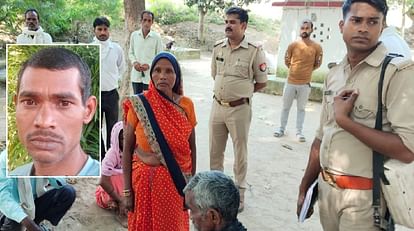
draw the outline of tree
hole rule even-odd
[[[414,29],[414,0],[405,0],[403,1],[407,3],[403,5],[409,9],[403,14],[407,14],[407,15],[413,22],[412,26],[410,27]]]
[[[128,36],[126,40],[125,46],[126,53],[128,52],[130,43],[130,37],[133,32],[138,29],[139,24],[140,20],[140,15],[143,10],[145,10],[145,0],[124,0],[125,23],[125,32]],[[128,62],[128,67],[126,77],[122,78],[121,87],[120,89],[121,93],[120,95],[123,96],[129,95],[130,90],[131,86],[130,81],[130,73],[132,66],[130,62]]]
[[[185,4],[190,7],[194,6],[192,5],[197,5],[198,10],[199,14],[198,38],[199,41],[204,42],[204,23],[206,14],[210,11],[221,11],[228,7],[232,5],[240,6],[247,5],[250,3],[255,2],[259,2],[262,0],[185,0]]]
[[[232,1],[220,0],[185,0],[185,4],[190,7],[194,6],[192,5],[197,5],[198,10],[199,14],[198,36],[198,40],[202,42],[204,42],[204,23],[206,14],[210,11],[222,10],[228,6],[232,4]]]

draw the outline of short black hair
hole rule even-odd
[[[313,28],[313,22],[312,21],[308,19],[304,19],[301,24],[302,26],[305,22],[306,23],[310,24],[312,30]]]
[[[378,11],[382,13],[384,17],[384,21],[385,21],[387,14],[388,10],[388,6],[387,5],[386,0],[345,0],[342,7],[343,18],[345,19],[347,14],[349,13],[351,6],[354,3],[366,3],[377,9]]]
[[[91,94],[91,73],[89,68],[87,64],[74,52],[64,48],[54,47],[48,47],[38,51],[33,55],[24,63],[19,71],[18,75],[17,84],[17,94],[19,93],[22,76],[27,67],[40,68],[44,68],[50,70],[66,70],[72,68],[77,68],[79,72],[79,82],[80,90],[82,97],[82,101],[84,105]]]
[[[110,21],[105,17],[98,17],[94,20],[93,24],[93,28],[96,28],[96,26],[104,25],[108,27],[109,29],[110,25]]]
[[[40,18],[39,14],[37,10],[33,8],[29,8],[31,9],[27,9],[24,14],[26,20],[26,14],[30,12],[32,12],[36,13],[38,21],[40,20]]]
[[[143,18],[144,14],[148,14],[151,15],[152,19],[153,22],[155,18],[154,15],[154,13],[150,11],[146,10],[145,10],[141,12],[141,21]]]
[[[239,16],[240,22],[244,22],[248,23],[248,19],[249,19],[247,11],[240,7],[233,6],[233,7],[228,8],[226,11],[226,15],[235,14],[237,14]]]

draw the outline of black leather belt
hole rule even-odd
[[[219,104],[222,106],[230,107],[234,107],[247,103],[248,105],[249,101],[249,98],[240,98],[240,99],[228,102],[223,101],[219,100],[215,97],[215,94],[213,97],[218,103]]]

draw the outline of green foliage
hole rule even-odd
[[[282,78],[287,78],[288,73],[288,69],[284,67],[278,67],[276,70],[276,76]]]
[[[327,71],[323,71],[317,70],[319,71],[314,71],[312,74],[312,82],[320,83],[324,83],[325,78],[327,74]]]
[[[39,12],[40,18],[40,24],[45,31],[51,34],[54,39],[68,36],[72,36],[79,32],[78,23],[81,22],[85,22],[92,29],[92,23],[95,18],[99,16],[106,16],[111,20],[111,24],[116,26],[121,24],[122,17],[119,17],[123,9],[122,0],[105,0],[95,1],[73,0],[48,0],[44,1],[30,0],[0,0],[6,4],[0,4],[0,28],[3,33],[16,36],[21,33],[21,29],[24,25],[24,12],[30,8],[34,8]]]
[[[8,121],[8,144],[7,142],[9,159],[8,164],[10,171],[19,166],[31,161],[30,157],[25,149],[19,141],[19,140],[16,128],[15,111],[15,106],[13,101],[13,97],[16,93],[17,81],[17,75],[19,70],[23,63],[39,50],[46,46],[34,46],[13,45],[8,47],[7,54],[8,52],[8,80],[7,78],[8,86],[8,93],[7,109],[8,113],[7,117]],[[71,50],[76,53],[87,63],[91,70],[92,82],[91,94],[96,96],[99,103],[99,86],[99,47],[91,45],[83,45],[67,46],[59,46]],[[100,128],[99,117],[99,104],[97,110],[94,116],[93,120],[87,125],[83,129],[81,141],[81,145],[84,151],[89,154],[95,159],[99,159]]]
[[[249,27],[255,27],[257,31],[262,31],[273,35],[274,31],[280,31],[280,21],[267,18],[266,18],[253,14],[249,14]]]
[[[206,17],[206,22],[211,23],[213,23],[219,25],[224,25],[224,13],[221,11],[211,11],[210,13],[209,11]]]
[[[229,0],[185,0],[185,4],[190,7],[195,6],[197,6],[198,10],[198,11],[208,13],[206,12],[213,11],[219,11],[224,9],[232,5],[233,5],[233,1]],[[249,0],[242,0],[245,1],[251,1]]]
[[[195,8],[187,7],[184,5],[179,5],[174,3],[169,0],[156,0],[150,5],[149,10],[153,12],[155,16],[155,21],[162,25],[170,25],[178,22],[189,21],[198,21],[198,13]]]

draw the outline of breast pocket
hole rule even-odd
[[[223,61],[220,59],[216,59],[217,74],[219,75],[223,75],[224,73],[224,61]]]
[[[353,116],[358,119],[364,119],[375,118],[376,114],[376,110],[375,106],[374,108],[369,105],[357,104],[355,104],[354,107],[353,112]]]
[[[246,60],[237,60],[235,64],[235,73],[242,78],[249,78],[249,62]]]

